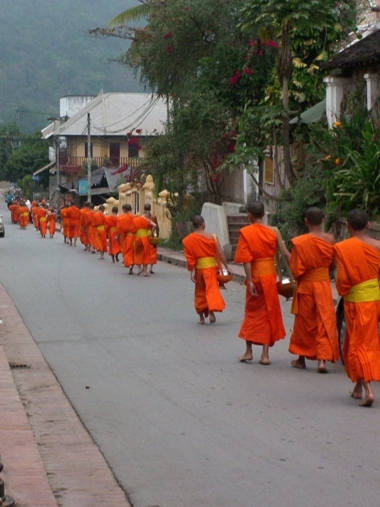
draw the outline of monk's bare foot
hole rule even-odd
[[[359,406],[364,407],[371,407],[373,403],[374,399],[374,395],[372,394],[368,394],[362,403],[359,404]]]
[[[133,267],[130,267],[129,272],[128,274],[131,275],[133,275]]]
[[[154,274],[154,271],[152,270],[149,271],[151,272],[149,273]]]
[[[326,367],[326,362],[323,360],[319,360],[318,363],[317,372],[323,374],[328,373],[328,371]]]
[[[199,316],[200,317],[199,324],[203,325],[204,323],[205,325],[205,318],[203,313],[200,313]]]
[[[291,362],[291,366],[298,369],[306,369],[306,365],[304,359],[297,358],[299,359],[295,360],[292,360]]]
[[[271,363],[269,359],[270,358],[263,358],[263,357],[259,360],[259,364],[264,365],[270,365]]]
[[[214,313],[211,311],[210,310],[209,315],[210,324],[214,324],[216,322],[216,318]]]
[[[349,394],[352,398],[357,399],[362,399],[363,397],[361,391],[360,393],[355,391],[355,389],[350,391],[349,390]]]
[[[253,359],[253,358],[252,354],[247,354],[247,353],[242,356],[239,356],[238,358],[240,362],[252,361]]]

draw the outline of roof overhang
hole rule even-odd
[[[37,175],[53,166],[55,163],[55,161],[53,161],[39,169],[33,173],[33,176]]]

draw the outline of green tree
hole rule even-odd
[[[305,56],[310,53],[308,46],[313,46],[321,51],[317,58],[323,61],[328,55],[328,50],[332,41],[337,42],[353,25],[352,9],[354,1],[338,2],[334,0],[310,0],[306,2],[299,0],[249,0],[241,11],[243,19],[241,26],[243,30],[257,30],[262,41],[275,36],[279,47],[277,62],[277,76],[281,89],[283,111],[282,116],[282,142],[284,150],[284,165],[287,177],[291,185],[295,182],[296,176],[292,163],[290,149],[290,137],[289,118],[290,114],[289,93],[293,72],[296,65],[301,68],[308,66],[303,57],[294,62],[294,50],[297,46],[305,51]],[[343,30],[342,20],[346,24]]]
[[[22,180],[25,175],[32,175],[36,170],[49,163],[48,152],[49,145],[47,141],[41,139],[41,131],[36,131],[35,133],[25,137],[9,158],[6,163],[3,170],[3,177],[12,182],[17,182]],[[41,175],[41,184],[48,185],[48,174],[44,171]]]
[[[18,141],[21,135],[21,131],[16,124],[10,124],[8,125],[0,126],[0,179],[6,179],[4,169],[7,162],[12,155],[15,148],[18,144]]]

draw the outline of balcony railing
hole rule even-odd
[[[99,167],[103,166],[109,167],[113,167],[117,168],[124,165],[134,168],[140,165],[142,159],[138,157],[134,158],[122,157],[117,158],[115,157],[108,158],[102,157],[92,157],[91,162]],[[88,162],[86,157],[81,157],[69,156],[60,154],[60,168],[63,172],[65,165],[72,167],[76,167],[86,169],[87,167],[87,162]]]

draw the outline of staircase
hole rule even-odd
[[[234,258],[235,253],[239,236],[239,232],[241,228],[245,226],[250,224],[248,217],[246,213],[235,214],[227,215],[227,221],[230,240],[231,245],[232,249],[232,258]]]

